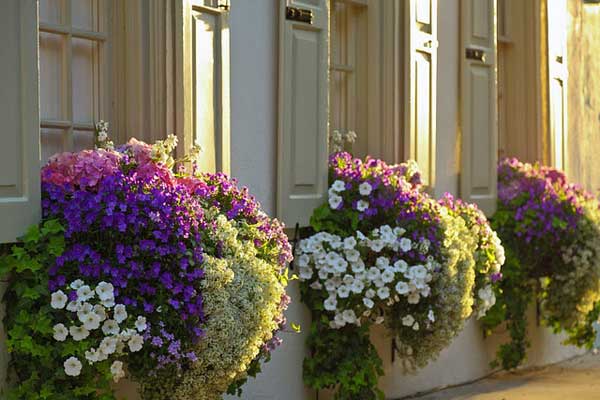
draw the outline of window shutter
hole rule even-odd
[[[437,0],[410,0],[405,3],[407,8],[405,14],[408,20],[405,24],[406,34],[406,63],[407,67],[405,71],[406,93],[405,113],[406,117],[405,140],[406,158],[414,159],[418,164],[422,174],[423,182],[429,186],[433,186],[435,182],[435,172],[436,112],[436,92],[437,56]]]
[[[551,162],[554,167],[565,170],[567,166],[567,92],[567,80],[568,76],[566,43],[567,37],[567,20],[568,13],[566,0],[553,0],[547,2],[547,21],[548,59],[548,103],[551,156]]]
[[[495,0],[461,0],[461,23],[462,37],[461,72],[461,126],[462,134],[461,175],[461,198],[475,203],[489,216],[496,210],[497,176],[496,168],[497,162],[497,44]]]
[[[38,59],[38,45],[37,4],[36,0],[5,0],[2,4],[2,13],[0,13],[0,34],[4,43],[0,47],[0,88],[0,119],[2,123],[2,146],[0,146],[0,214],[0,243],[12,242],[25,231],[28,226],[39,221],[40,215],[40,132],[38,84],[39,80]]]
[[[280,24],[279,91],[278,162],[277,208],[279,218],[292,227],[297,223],[306,227],[313,209],[325,201],[325,195],[327,188],[327,163],[328,107],[328,13],[327,0],[288,0],[287,5],[281,0],[279,16]],[[304,22],[286,18],[286,10],[291,6],[290,13],[305,13],[312,12],[312,23]]]

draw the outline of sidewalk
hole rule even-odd
[[[416,400],[600,400],[600,355],[589,354],[551,366],[514,373],[500,373],[472,384],[445,390],[414,398]]]

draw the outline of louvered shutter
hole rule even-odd
[[[461,197],[467,201],[476,203],[489,216],[496,210],[497,179],[496,165],[497,161],[497,65],[496,0],[461,0],[461,29],[462,33],[461,76],[461,125],[462,141],[461,164]]]
[[[312,210],[326,200],[327,176],[328,90],[328,0],[290,0],[287,3],[281,0],[279,15],[280,26],[279,67],[279,101],[277,202],[278,216],[291,228],[298,222],[301,226],[307,226]],[[286,18],[286,12],[305,13],[312,12],[312,23],[299,21]]]
[[[0,35],[4,43],[0,46],[0,88],[0,118],[2,125],[0,156],[0,243],[12,242],[25,231],[29,225],[37,222],[40,217],[40,131],[38,84],[39,80],[38,55],[37,1],[33,0],[4,0],[2,4],[2,11],[0,15]]]

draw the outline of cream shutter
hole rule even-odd
[[[407,125],[405,129],[405,148],[409,154],[405,156],[418,162],[424,183],[429,186],[433,186],[435,182],[436,102],[437,48],[437,0],[410,0],[405,2],[406,8],[405,16],[407,20],[405,24],[406,34],[406,61],[407,68],[405,69],[406,95],[405,112]]]
[[[566,0],[552,0],[547,2],[547,9],[548,67],[548,96],[549,102],[548,106],[551,155],[551,162],[553,166],[563,170],[567,168],[567,94],[567,80],[568,76],[566,43],[567,37],[567,19],[568,13]]]
[[[0,105],[0,121],[2,121],[2,143],[0,150],[0,243],[12,242],[25,231],[29,225],[38,222],[40,215],[40,132],[38,84],[39,80],[38,51],[37,2],[33,0],[3,0],[0,16],[0,35],[2,42],[0,49]]]
[[[461,75],[461,129],[462,133],[461,176],[461,198],[476,203],[487,215],[491,215],[496,209],[497,177],[496,169],[497,159],[497,44],[495,0],[461,0],[461,30],[462,34]]]
[[[327,189],[327,153],[328,111],[328,13],[327,0],[288,0],[287,7],[284,1],[280,2],[279,112],[278,141],[278,168],[277,203],[278,215],[289,227],[298,223],[302,226],[307,226],[313,209],[326,200],[325,194]],[[312,11],[312,23],[286,19],[286,12],[307,15]]]

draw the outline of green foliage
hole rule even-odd
[[[382,362],[369,338],[369,326],[365,325],[359,327],[350,325],[338,330],[330,329],[328,325],[328,318],[315,311],[307,342],[311,355],[305,358],[303,366],[304,381],[307,385],[316,389],[337,389],[334,398],[338,400],[366,400],[383,399],[384,395],[377,387],[378,378],[383,375]]]
[[[519,260],[508,246],[506,252],[506,261],[503,268],[503,278],[497,289],[498,294],[496,303],[481,320],[486,335],[489,335],[494,328],[505,322],[510,335],[511,341],[501,345],[497,352],[497,359],[492,362],[492,368],[501,365],[503,369],[509,370],[518,367],[525,358],[529,343],[526,337],[527,320],[526,315],[528,305],[535,299],[534,292]]]
[[[110,388],[111,376],[107,362],[96,363],[96,372],[89,368],[82,370],[82,374],[76,378],[66,376],[62,367],[63,360],[71,356],[83,356],[89,345],[86,341],[74,342],[59,342],[53,339],[52,315],[55,310],[51,308],[47,274],[38,272],[51,266],[57,256],[61,255],[64,249],[63,228],[57,220],[48,220],[39,225],[32,226],[21,239],[21,243],[14,245],[8,253],[0,257],[0,277],[9,283],[3,298],[7,312],[3,322],[6,329],[8,338],[6,342],[11,358],[9,365],[9,389],[3,396],[8,400],[57,400],[92,399],[111,400],[115,399]],[[15,380],[18,385],[10,385]]]

